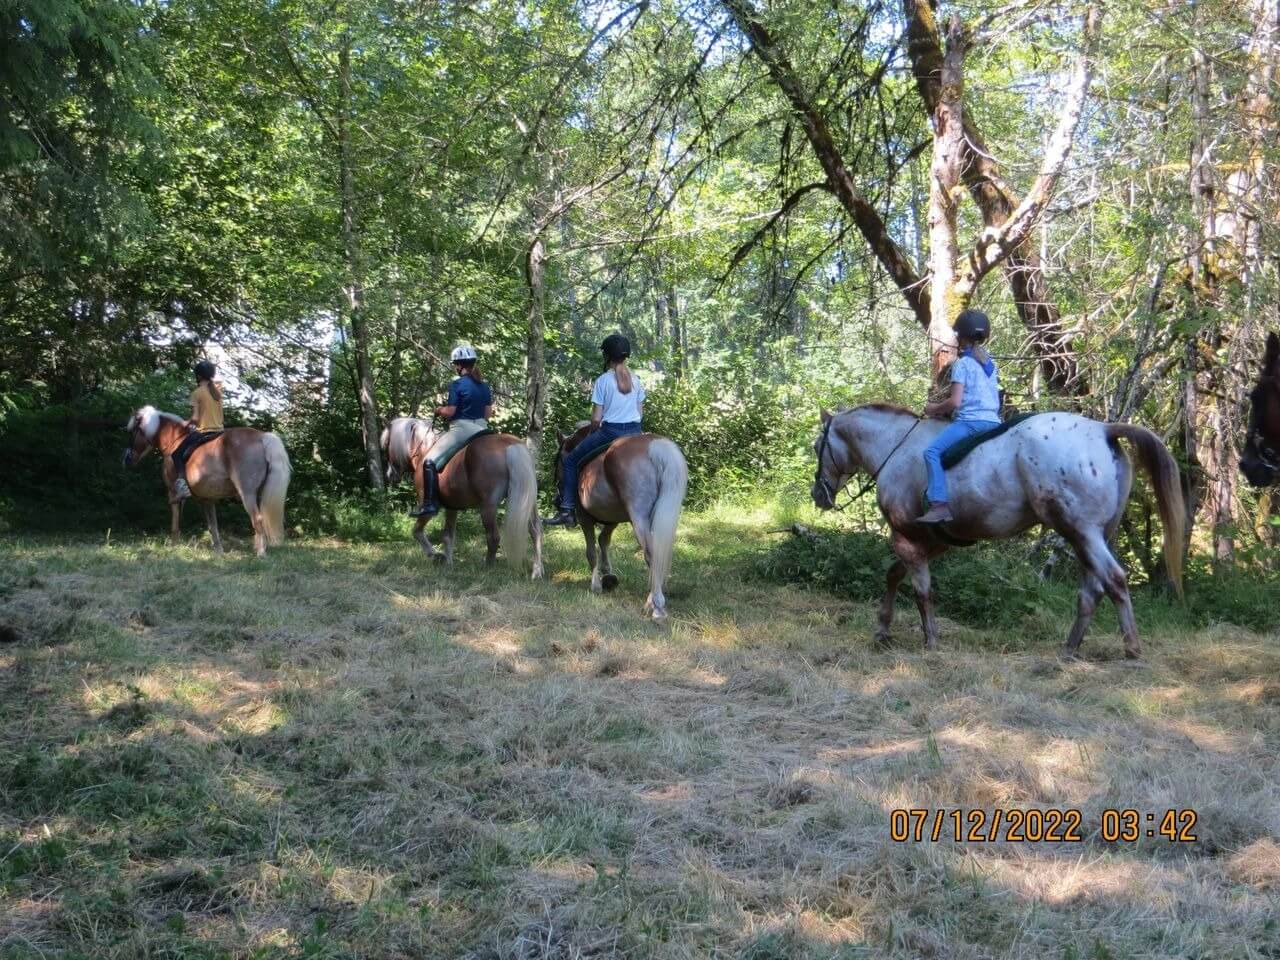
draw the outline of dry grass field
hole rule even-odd
[[[924,655],[913,611],[902,607],[890,651],[871,646],[872,607],[755,580],[750,560],[767,516],[686,515],[670,593],[673,624],[659,629],[639,617],[644,570],[628,533],[618,535],[619,591],[592,597],[577,534],[548,534],[550,582],[534,584],[482,566],[475,526],[464,527],[457,568],[429,567],[413,545],[296,541],[260,562],[240,542],[221,560],[200,546],[4,539],[0,549],[0,957],[463,957],[538,960],[609,957],[1280,958],[1280,639],[1230,627],[1143,630],[1147,660],[1127,665],[1106,620],[1087,638],[1085,662],[1060,662],[1053,639],[995,634],[943,620],[940,652]],[[949,825],[937,841],[892,842],[893,808],[1080,809],[1080,842],[954,842]],[[1195,841],[1104,841],[1103,809],[1196,810]]]

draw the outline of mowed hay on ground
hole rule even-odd
[[[1134,667],[1119,660],[1120,638],[1096,628],[1086,641],[1087,663],[1060,663],[1054,643],[984,633],[943,620],[940,653],[923,655],[915,616],[900,613],[892,651],[871,646],[872,608],[747,578],[763,517],[686,515],[669,598],[674,623],[664,630],[641,619],[645,574],[629,533],[617,536],[618,592],[591,597],[578,534],[548,534],[550,583],[530,583],[481,567],[478,532],[464,526],[456,569],[429,566],[412,543],[295,542],[259,562],[240,543],[225,558],[151,542],[103,545],[11,540],[0,546],[0,956],[367,957],[1280,957],[1280,640],[1229,627],[1145,635],[1147,662]],[[891,809],[1081,809],[1081,843],[978,843],[890,841]],[[1098,830],[1104,808],[1196,810],[1195,842],[1104,842]]]

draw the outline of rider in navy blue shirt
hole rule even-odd
[[[438,475],[450,458],[470,439],[488,428],[488,419],[493,413],[492,390],[476,368],[477,354],[472,345],[463,343],[455,347],[450,357],[458,377],[450,385],[446,403],[435,410],[436,415],[448,421],[448,431],[439,435],[427,453],[422,465],[422,502],[409,513],[412,517],[433,517],[440,509]]]

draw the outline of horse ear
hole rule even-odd
[[[1280,335],[1272,331],[1267,337],[1262,366],[1263,374],[1270,374],[1280,372],[1275,369],[1280,359]]]
[[[820,410],[820,421],[824,426],[832,420],[832,414],[824,408]]]

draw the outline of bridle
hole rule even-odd
[[[876,483],[880,474],[889,461],[903,445],[923,419],[918,417],[912,425],[875,470],[871,472],[868,478],[856,493],[842,505],[838,506],[835,501],[837,492],[826,479],[823,473],[823,461],[830,447],[829,435],[835,416],[830,416],[824,424],[818,452],[814,484],[822,488],[831,504],[831,509],[836,512],[842,512],[847,509],[869,491]]]

